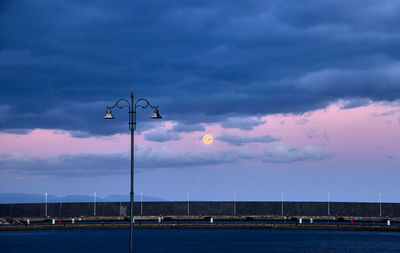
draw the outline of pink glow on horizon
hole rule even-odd
[[[206,131],[200,131],[180,134],[181,139],[162,143],[148,141],[144,138],[146,131],[135,135],[135,145],[142,144],[155,148],[166,145],[172,150],[179,151],[190,151],[201,150],[212,151],[224,149],[247,148],[258,153],[272,143],[252,143],[237,147],[215,139],[223,133],[242,136],[250,136],[269,135],[279,138],[283,141],[297,147],[308,145],[314,145],[337,154],[335,161],[351,162],[356,160],[363,161],[384,161],[389,164],[397,164],[400,157],[398,146],[400,139],[400,111],[398,106],[384,105],[377,102],[368,106],[342,110],[338,104],[334,104],[323,110],[318,110],[301,115],[284,114],[270,115],[261,118],[268,122],[260,125],[249,131],[222,128],[220,124],[204,124]],[[74,138],[66,131],[37,129],[25,135],[0,133],[0,153],[21,153],[33,156],[42,157],[56,156],[65,153],[116,152],[125,152],[130,150],[130,141],[129,134],[118,134],[107,137]],[[203,144],[201,138],[207,133],[214,137],[214,142],[210,145]],[[172,129],[174,122],[167,121],[160,124],[160,128]],[[390,160],[386,157],[392,155],[398,158]]]
[[[374,165],[379,167],[389,165],[393,167],[398,166],[399,162],[400,154],[398,150],[398,145],[400,138],[400,111],[398,106],[389,106],[376,103],[368,106],[342,110],[339,105],[333,105],[323,110],[319,110],[302,115],[275,115],[263,117],[269,122],[265,125],[261,126],[255,131],[266,130],[270,134],[281,138],[285,141],[295,146],[302,146],[309,144],[320,147],[331,152],[336,152],[336,157],[330,161],[356,167],[362,167]],[[313,137],[307,139],[307,133],[311,133]],[[388,159],[389,154],[398,159]],[[298,123],[303,119],[303,125]],[[280,125],[282,121],[286,122],[282,125]],[[382,115],[378,117],[373,115]]]
[[[343,110],[337,105],[333,105],[324,110],[318,110],[308,114],[295,116],[296,115],[279,115],[267,116],[263,119],[269,120],[265,127],[271,135],[277,136],[293,144],[301,146],[307,144],[311,144],[317,146],[322,146],[333,151],[343,153],[358,153],[368,151],[383,146],[387,149],[396,151],[397,143],[400,139],[400,126],[398,119],[400,116],[400,110],[396,107],[390,107],[377,104],[373,104],[369,106]],[[390,111],[398,111],[392,115],[383,117],[374,117],[373,114],[381,114]],[[307,139],[307,133],[314,137]],[[280,125],[280,121],[285,121],[284,126]],[[298,123],[303,119],[303,124]]]
[[[127,150],[125,142],[121,140],[127,138],[123,135],[119,134],[108,137],[100,138],[96,137],[82,138],[75,138],[65,131],[60,131],[40,129],[36,129],[25,135],[15,134],[0,134],[0,153],[21,153],[33,156],[42,157],[50,157],[59,155],[65,153],[75,154],[77,153],[123,151]]]

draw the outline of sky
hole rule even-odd
[[[37,0],[33,1],[5,0],[0,2],[0,193],[15,193],[50,194],[59,196],[96,193],[100,197],[116,194],[129,194],[130,181],[130,138],[127,109],[113,109],[115,120],[102,120],[107,107],[120,98],[129,99],[132,89],[136,99],[145,98],[153,105],[158,105],[162,120],[151,120],[152,110],[138,108],[135,136],[135,193],[170,200],[186,200],[188,191],[192,200],[232,200],[235,192],[238,201],[280,201],[283,194],[285,200],[327,201],[329,191],[330,201],[360,201],[377,202],[381,192],[383,202],[400,202],[400,148],[400,2],[395,0],[271,1],[181,1],[127,0],[113,1]],[[207,146],[201,140],[206,133],[213,135],[213,142]]]

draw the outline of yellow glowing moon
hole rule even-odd
[[[206,134],[205,136],[204,134],[202,141],[203,139],[203,143],[208,145],[212,143],[213,142],[213,138],[212,135],[208,134]]]

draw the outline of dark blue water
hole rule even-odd
[[[141,229],[134,232],[134,248],[137,253],[157,252],[172,253],[206,253],[210,252],[229,253],[242,252],[246,253],[261,252],[341,252],[348,253],[369,252],[400,252],[400,233],[392,232],[340,231],[305,230],[275,230],[253,229]],[[11,231],[0,232],[0,253],[7,253],[11,252],[20,253],[28,252],[37,253],[71,252],[100,253],[110,252],[116,253],[129,251],[129,230],[125,229],[91,230],[83,230]]]

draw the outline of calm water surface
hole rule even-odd
[[[256,252],[346,252],[350,253],[367,252],[400,252],[400,233],[393,232],[339,231],[304,230],[272,230],[250,229],[141,229],[134,232],[134,248],[137,253],[157,252],[172,253],[200,253],[216,252],[221,253],[226,252],[230,253],[241,252],[249,253]],[[111,229],[107,230],[58,230],[36,231],[6,231],[0,232],[0,253],[7,253],[12,252],[19,253],[30,252],[34,253],[67,252],[104,253],[109,252],[116,253],[129,251],[129,230],[123,229]]]

